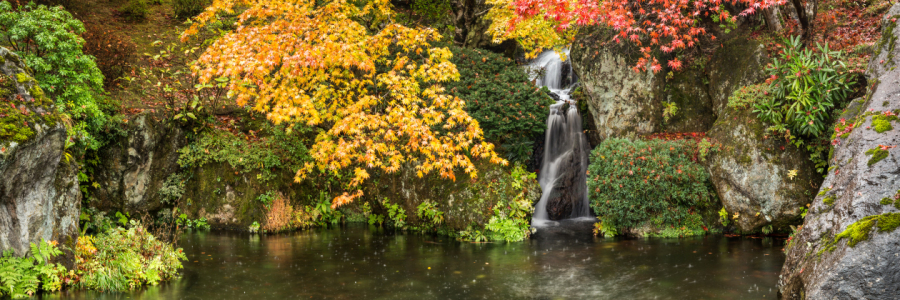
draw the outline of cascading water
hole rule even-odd
[[[576,84],[569,64],[562,61],[558,53],[554,51],[548,51],[541,54],[527,66],[534,74],[532,80],[539,86],[547,87],[558,98],[556,103],[550,106],[550,112],[547,123],[543,158],[539,173],[539,182],[542,189],[542,196],[535,209],[532,226],[539,227],[551,224],[551,220],[557,220],[569,218],[591,217],[586,186],[586,176],[590,147],[582,130],[582,120],[575,102],[571,100],[569,94]],[[568,57],[568,50],[563,51]]]

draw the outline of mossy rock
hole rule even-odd
[[[728,98],[736,91],[742,87],[762,82],[767,74],[765,69],[767,64],[771,62],[764,47],[760,42],[750,39],[746,34],[738,34],[722,43],[720,48],[716,50],[708,64],[709,82],[709,93],[712,100],[715,114],[720,115],[728,103]]]
[[[900,162],[897,158],[898,149],[891,146],[900,144],[900,132],[888,128],[893,126],[890,116],[885,117],[883,112],[900,110],[897,81],[900,76],[900,71],[889,65],[900,51],[894,45],[900,33],[893,19],[900,15],[900,4],[895,4],[882,18],[882,38],[876,45],[876,54],[870,62],[866,74],[869,87],[865,98],[854,100],[841,117],[848,123],[856,124],[854,130],[846,135],[837,136],[827,175],[818,201],[813,201],[800,232],[796,233],[786,253],[786,260],[779,277],[779,294],[785,299],[889,299],[900,293],[900,249],[896,246],[900,237],[900,208],[893,200],[900,189]]]
[[[767,125],[763,123],[748,109],[726,107],[707,135],[719,146],[719,150],[712,153],[706,161],[706,165],[718,194],[727,212],[731,215],[738,213],[739,217],[735,222],[740,231],[751,232],[759,230],[762,226],[773,225],[775,230],[783,230],[800,222],[801,209],[811,202],[822,180],[822,175],[816,172],[814,165],[810,162],[808,152],[785,142],[782,138],[772,136],[766,131]],[[790,175],[792,171],[796,172],[792,179]]]
[[[387,198],[391,203],[398,203],[406,211],[409,218],[406,222],[411,226],[423,225],[426,221],[417,217],[415,213],[419,204],[428,201],[436,203],[438,208],[445,213],[442,227],[454,231],[464,230],[469,225],[483,227],[489,220],[492,213],[491,208],[501,200],[513,199],[523,191],[512,187],[511,167],[505,167],[476,160],[476,167],[479,171],[477,180],[459,172],[455,181],[432,174],[418,179],[414,168],[408,166],[394,174],[383,174],[373,179],[367,184],[363,201],[378,203]],[[527,180],[525,186],[526,197],[535,205],[540,197],[540,188],[536,180]],[[376,203],[374,213],[386,215],[385,209]]]

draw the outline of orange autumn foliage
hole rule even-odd
[[[433,47],[428,43],[441,37],[431,28],[409,28],[392,22],[393,12],[388,0],[373,0],[360,7],[354,2],[339,0],[323,3],[312,0],[215,0],[182,36],[185,41],[208,24],[219,21],[217,15],[242,10],[235,24],[236,29],[215,41],[199,59],[193,70],[203,83],[223,78],[228,82],[228,95],[240,105],[250,105],[254,111],[264,112],[272,122],[295,122],[327,128],[319,133],[311,150],[314,161],[298,171],[295,180],[301,181],[314,171],[335,173],[353,167],[353,173],[347,191],[333,199],[333,207],[348,203],[362,195],[360,184],[369,178],[369,169],[389,173],[396,172],[404,165],[414,165],[420,177],[435,171],[444,178],[455,179],[454,171],[460,169],[474,177],[478,176],[472,158],[488,159],[493,163],[508,164],[494,152],[492,144],[485,142],[479,124],[463,110],[465,102],[446,93],[441,83],[460,78],[457,69],[449,60],[451,54],[448,48]]]

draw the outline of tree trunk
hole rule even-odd
[[[802,31],[802,38],[805,42],[808,41],[811,36],[812,30],[812,24],[810,16],[815,17],[815,10],[817,6],[817,0],[808,0],[806,5],[803,4],[801,0],[792,0],[792,4],[795,11],[797,15]],[[811,7],[814,10],[811,12],[807,9]]]
[[[767,27],[768,27],[769,31],[774,32],[782,31],[783,27],[781,21],[781,13],[779,7],[776,5],[768,8],[763,11],[763,15],[765,19]]]

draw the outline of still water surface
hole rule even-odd
[[[606,240],[583,236],[540,234],[535,238],[522,243],[461,243],[447,238],[410,234],[396,234],[359,226],[313,230],[281,235],[253,235],[245,233],[213,232],[184,234],[181,244],[189,258],[181,278],[169,283],[130,293],[71,292],[42,297],[48,299],[330,299],[775,299],[775,283],[784,258],[781,240],[713,236],[683,239]]]

